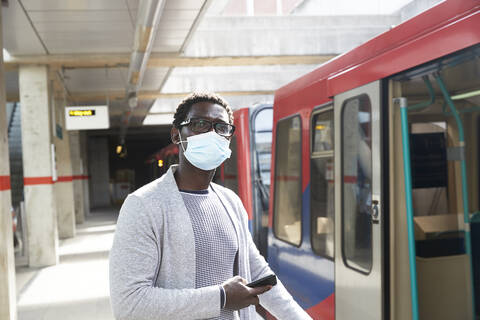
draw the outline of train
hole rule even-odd
[[[479,319],[480,235],[480,2],[470,0],[447,0],[334,59],[277,90],[274,97],[272,154],[268,235],[268,262],[298,303],[315,319],[335,320]]]
[[[255,242],[271,267],[295,299],[314,319],[361,320],[390,319],[395,320],[479,319],[480,301],[480,2],[473,0],[446,0],[416,16],[276,90],[273,105],[235,110],[236,133],[231,143],[232,155],[217,171],[215,181],[237,192],[249,214],[249,227]]]

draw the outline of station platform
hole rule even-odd
[[[77,233],[75,237],[59,241],[59,265],[38,269],[22,267],[17,267],[16,275],[18,310],[18,320],[105,320],[114,319],[110,306],[109,297],[108,255],[112,244],[119,209],[107,208],[100,210],[92,211],[83,224],[77,226]]]

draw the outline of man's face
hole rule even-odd
[[[202,119],[210,121],[213,123],[229,123],[229,117],[227,112],[225,108],[219,105],[209,102],[198,102],[200,103],[193,104],[190,110],[185,119],[185,120],[194,119]],[[184,125],[179,130],[181,134],[181,138],[184,142],[187,137],[195,135],[200,134],[200,132],[194,132],[189,125]]]

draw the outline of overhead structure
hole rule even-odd
[[[365,4],[357,15],[351,7],[346,17],[341,5],[331,4],[327,10],[316,0],[291,1],[283,0],[265,2],[258,0],[134,0],[76,1],[72,2],[56,1],[8,0],[8,5],[3,10],[5,56],[7,101],[19,101],[18,75],[19,65],[48,65],[58,93],[65,91],[70,105],[95,105],[110,104],[110,125],[125,132],[127,125],[137,127],[153,122],[145,118],[160,112],[172,114],[179,100],[193,90],[206,90],[224,93],[234,108],[274,99],[272,92],[297,77],[312,70],[320,64],[385,31],[435,2],[413,1],[407,4],[403,1],[385,6]]]
[[[138,8],[133,47],[130,60],[128,72],[126,94],[126,98],[130,109],[136,108],[138,104],[138,90],[141,85],[147,66],[147,62],[151,52],[156,35],[161,15],[165,4],[165,0],[141,0]],[[125,137],[131,115],[131,110],[124,112],[124,118],[121,123],[120,144],[124,145],[125,141]]]

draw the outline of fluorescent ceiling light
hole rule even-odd
[[[451,97],[452,100],[456,100],[465,99],[476,96],[480,95],[480,90],[475,90],[473,91],[472,91],[461,94],[456,95]]]
[[[143,122],[143,125],[171,125],[173,122],[174,118],[174,114],[172,113],[169,113],[165,114],[150,114],[146,116]]]

